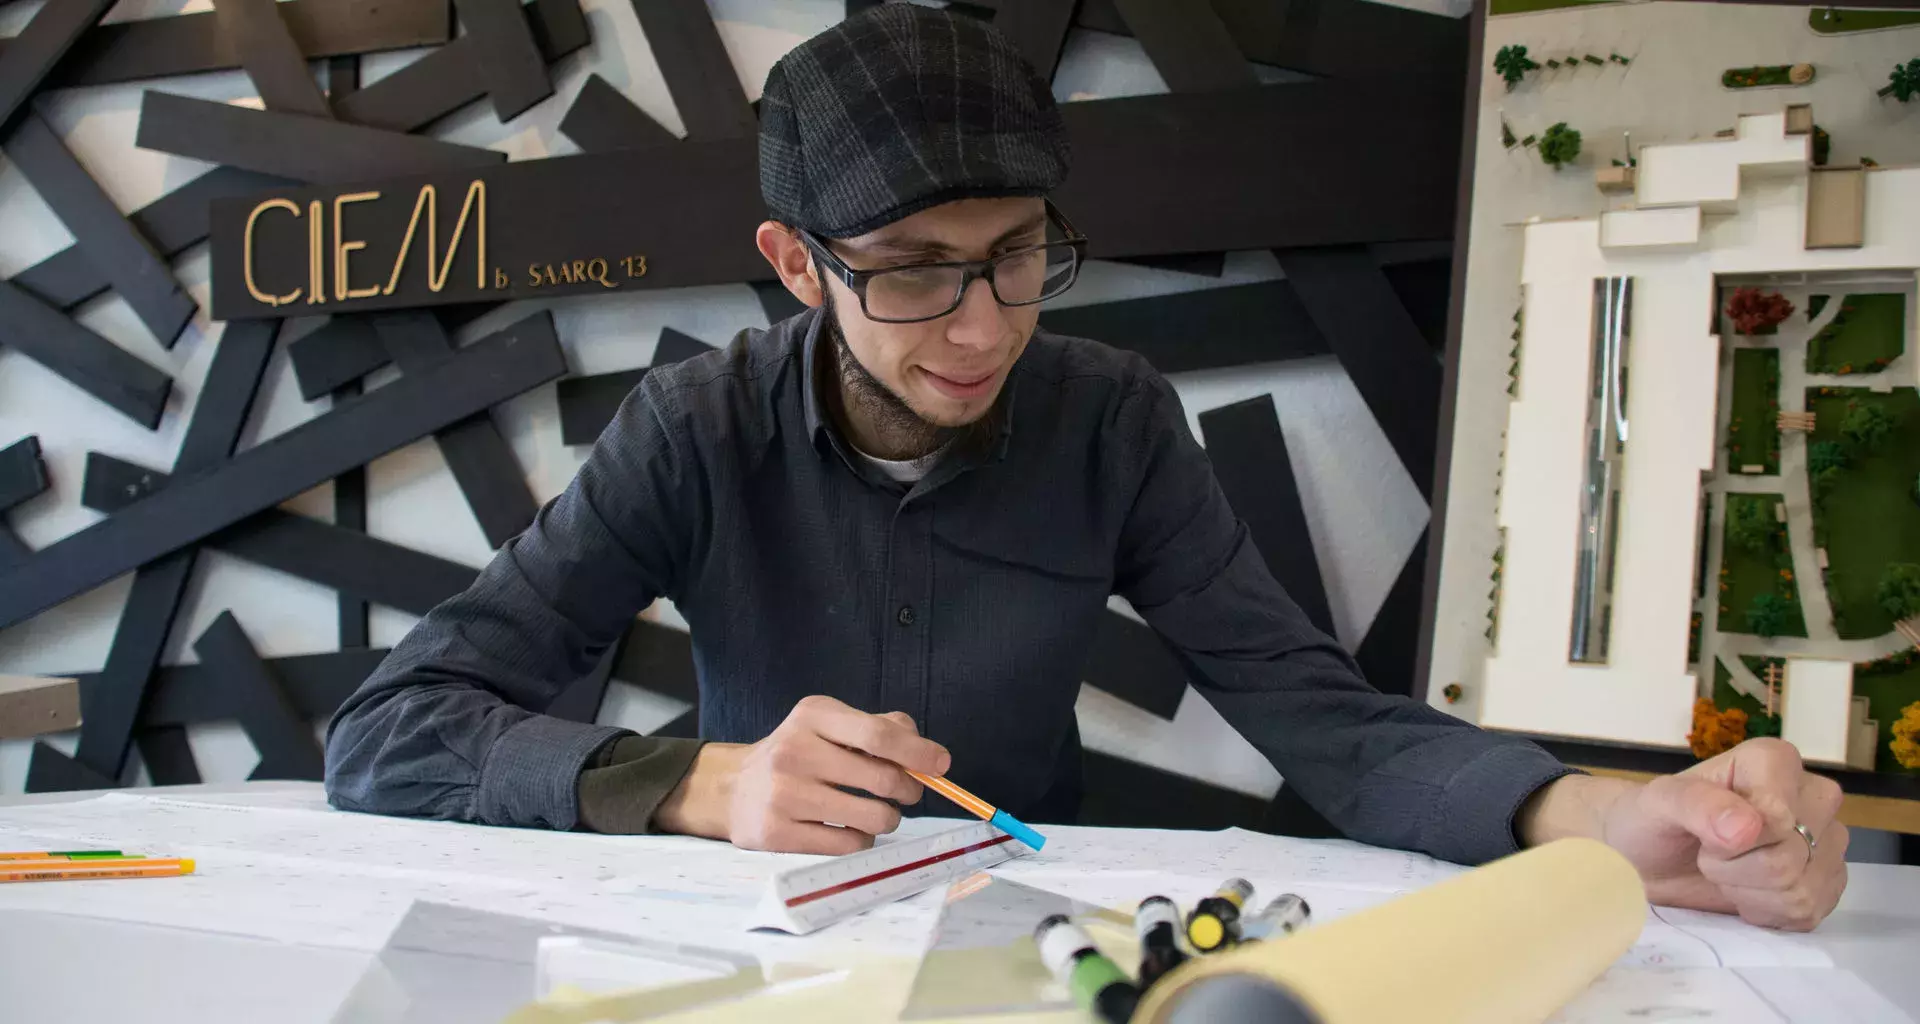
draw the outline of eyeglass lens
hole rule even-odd
[[[906,267],[886,271],[869,278],[866,289],[867,315],[880,319],[911,319],[941,315],[958,305],[964,270],[959,267]],[[990,282],[998,301],[1009,306],[1043,301],[1065,291],[1075,278],[1077,254],[1072,245],[1054,244],[1011,255],[994,266]]]

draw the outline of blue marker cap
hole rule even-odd
[[[1042,849],[1046,841],[1044,837],[1036,831],[1013,817],[1003,810],[996,809],[988,823],[1012,836],[1036,852]]]

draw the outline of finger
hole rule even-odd
[[[845,828],[810,822],[786,821],[775,824],[761,837],[761,841],[745,848],[788,853],[799,853],[841,856],[871,848],[874,841],[871,835],[852,828]]]
[[[1755,925],[1786,930],[1805,931],[1813,929],[1831,913],[1844,891],[1847,879],[1845,856],[1850,837],[1845,826],[1836,822],[1820,835],[1812,859],[1799,880],[1785,889],[1751,888],[1725,885],[1722,889],[1732,901],[1742,919]]]
[[[1730,858],[1752,849],[1765,832],[1765,817],[1742,796],[1708,778],[1682,774],[1656,778],[1647,784],[1642,796],[1643,806],[1654,816],[1684,830],[1700,841],[1703,856]]]
[[[818,704],[808,708],[807,724],[819,735],[834,743],[864,752],[910,769],[937,775],[944,774],[950,766],[950,756],[944,747],[920,736],[897,721],[883,716],[862,712],[835,701],[832,705]],[[815,700],[809,697],[803,704]]]
[[[853,787],[881,798],[904,804],[917,803],[923,796],[923,786],[893,762],[884,760],[816,738],[819,749],[811,757],[819,780],[833,785]]]
[[[1703,877],[1717,886],[1769,890],[1784,890],[1796,884],[1810,865],[1806,842],[1796,833],[1791,833],[1790,838],[1763,844],[1732,857],[1717,856],[1703,846],[1697,865]]]
[[[881,800],[854,795],[820,782],[797,782],[788,787],[776,787],[776,807],[781,817],[804,822],[830,823],[857,830],[870,836],[890,833],[898,827],[901,816],[897,808]]]
[[[1801,780],[1799,797],[1796,803],[1797,821],[1818,836],[1823,835],[1828,826],[1836,819],[1843,802],[1844,794],[1840,785],[1830,777],[1808,773]]]
[[[913,718],[904,712],[898,711],[884,713],[881,717],[901,724],[918,735],[919,731]]]
[[[1765,829],[1757,842],[1769,842],[1793,837],[1797,804],[1806,775],[1801,755],[1792,744],[1776,738],[1767,737],[1751,740],[1735,748],[1729,766],[1728,787],[1748,801],[1765,819]]]

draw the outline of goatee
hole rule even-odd
[[[844,431],[849,411],[856,409],[873,427],[882,450],[866,453],[882,459],[914,459],[945,449],[966,453],[980,452],[998,435],[1004,415],[1006,385],[983,416],[960,426],[944,426],[924,419],[903,397],[868,371],[851,350],[842,330],[831,294],[823,289],[825,326],[834,341],[828,352],[831,362],[830,369],[839,382],[839,401],[834,403]]]

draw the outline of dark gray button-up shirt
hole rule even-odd
[[[1529,794],[1568,770],[1534,744],[1482,731],[1425,705],[1372,689],[1339,645],[1313,627],[1275,581],[1221,492],[1172,388],[1136,354],[1038,331],[1010,374],[998,434],[945,458],[915,484],[892,483],[850,450],[828,418],[814,382],[824,336],[817,310],[743,334],[726,349],[650,373],[628,398],[568,488],[495,557],[469,590],[430,612],[334,717],[328,741],[328,794],[341,808],[557,828],[577,826],[577,778],[618,730],[538,714],[658,597],[669,597],[691,626],[700,690],[700,730],[705,739],[748,743],[767,736],[803,696],[826,693],[872,713],[903,709],[953,754],[952,779],[1012,813],[1044,820],[1071,813],[1079,753],[1073,710],[1084,664],[1109,595],[1119,593],[1182,655],[1200,692],[1332,823],[1358,840],[1475,864],[1514,851],[1513,815]]]

